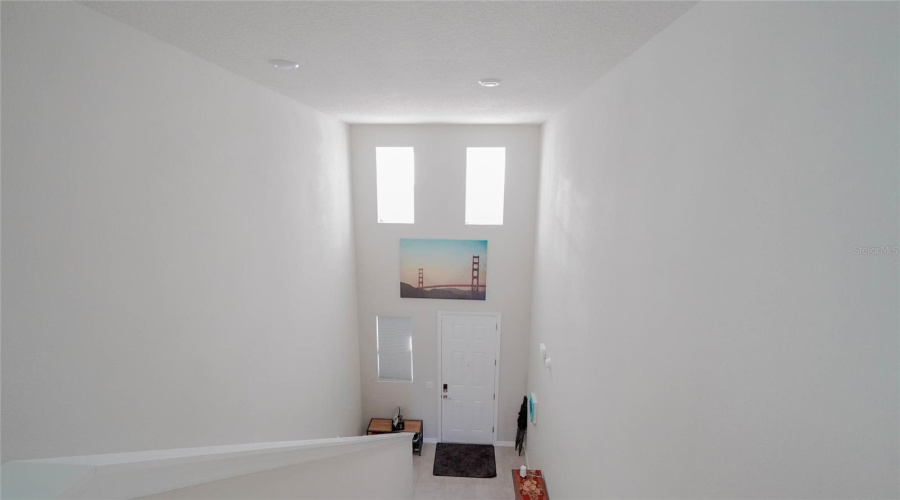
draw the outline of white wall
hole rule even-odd
[[[73,3],[3,3],[2,25],[2,400],[2,460],[357,434],[361,429],[355,281],[346,125]]]
[[[529,465],[543,469],[554,498],[731,498],[898,497],[898,356],[900,256],[857,254],[856,246],[900,246],[898,151],[900,108],[898,3],[703,3],[693,8],[545,124],[540,189],[533,320],[528,387],[538,394],[538,425],[529,426]],[[537,343],[545,341],[554,367],[541,366]]]
[[[517,413],[525,390],[527,337],[530,330],[534,226],[540,139],[540,128],[536,126],[372,126],[354,125],[350,128],[358,275],[360,367],[364,418],[390,416],[398,405],[407,418],[424,419],[425,438],[437,438],[438,432],[439,389],[437,311],[500,312],[502,317],[498,426],[498,441],[510,441],[515,438]],[[406,299],[399,298],[399,242],[403,238],[488,239],[487,273],[487,295],[485,301]],[[466,147],[503,146],[507,147],[504,222],[503,226],[466,226],[464,222]],[[416,170],[415,224],[378,224],[376,207],[375,148],[380,146],[411,146],[415,148]],[[412,316],[414,383],[379,382],[377,378],[375,318],[380,315]],[[426,389],[425,382],[433,382],[433,389]]]

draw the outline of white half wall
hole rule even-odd
[[[141,498],[145,500],[186,500],[209,499],[225,500],[268,499],[376,499],[395,500],[412,499],[415,481],[411,443],[412,434],[398,433],[390,435],[388,443],[369,446],[365,449],[289,466],[276,468],[166,492]],[[356,439],[375,439],[388,437],[384,436],[361,437]]]
[[[528,425],[529,465],[543,469],[553,498],[897,498],[900,323],[900,217],[900,105],[898,3],[804,2],[701,2],[553,117],[544,127],[528,388],[538,395],[537,425]],[[538,343],[546,344],[553,368],[542,366]],[[887,253],[860,250],[873,245]]]
[[[363,436],[119,453],[4,462],[3,467],[2,496],[8,499],[50,499],[217,498],[406,498],[412,497],[414,474],[410,450],[412,435],[407,432],[374,436]],[[349,476],[355,481],[342,480]]]
[[[530,330],[534,227],[541,128],[534,126],[427,125],[351,125],[350,129],[358,274],[360,366],[364,422],[373,417],[390,417],[399,405],[407,418],[424,420],[426,439],[438,438],[439,393],[437,311],[501,312],[501,334],[498,429],[497,440],[513,441],[516,433],[516,419],[525,389],[527,336]],[[401,238],[488,239],[486,301],[399,298],[399,242]],[[506,146],[506,170],[504,224],[500,226],[465,226],[466,147]],[[382,146],[411,146],[415,148],[416,173],[415,224],[381,224],[377,222],[375,170],[375,148]],[[378,381],[376,355],[376,319],[378,315],[411,316],[413,323],[413,383]]]
[[[346,125],[75,3],[4,2],[2,8],[2,460],[354,435],[361,431],[354,253]]]

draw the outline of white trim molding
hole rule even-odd
[[[290,441],[108,454],[6,462],[2,466],[2,498],[17,499],[127,499],[145,496],[263,471],[364,451],[385,446],[409,446],[413,435],[407,432],[381,435],[297,441]]]

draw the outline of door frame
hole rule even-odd
[[[502,328],[501,319],[501,314],[498,312],[470,312],[448,311],[438,311],[437,315],[438,331],[438,387],[437,395],[438,407],[438,443],[443,442],[442,433],[442,391],[443,383],[442,360],[442,346],[443,342],[442,321],[444,316],[486,316],[495,317],[497,325],[496,336],[496,362],[494,378],[494,393],[497,397],[494,400],[494,416],[492,438],[492,445],[496,445],[497,441],[499,408],[499,381],[501,357],[500,353]]]

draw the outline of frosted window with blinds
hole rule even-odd
[[[379,380],[412,382],[413,378],[412,356],[411,317],[402,317],[378,316],[376,323],[376,341],[378,376]]]

